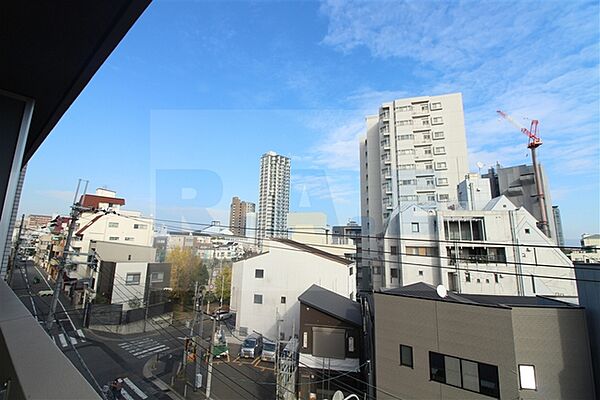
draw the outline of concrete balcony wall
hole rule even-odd
[[[4,281],[0,281],[0,384],[9,382],[9,392],[5,398],[12,399],[79,399],[84,400],[101,398],[61,351],[56,346],[43,329]]]

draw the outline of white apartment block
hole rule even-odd
[[[282,338],[289,339],[299,327],[300,305],[298,298],[302,293],[314,284],[348,298],[354,299],[356,291],[355,267],[353,262],[313,247],[286,239],[264,240],[263,247],[264,252],[233,264],[231,290],[231,309],[236,312],[236,329],[242,334],[249,334],[256,330],[268,338],[275,339],[278,331],[277,320],[280,319],[279,330]]]
[[[381,266],[380,253],[381,245],[375,238],[383,234],[392,212],[397,208],[415,204],[428,209],[441,209],[457,205],[456,187],[468,172],[467,148],[461,93],[436,96],[427,96],[402,99],[382,104],[377,115],[366,117],[367,133],[360,141],[362,233],[374,238],[362,240],[363,252],[362,267],[366,267],[365,274],[371,276],[369,270],[378,271]],[[381,275],[374,272],[372,286],[376,289],[386,285],[381,280]]]
[[[261,157],[260,173],[259,202],[257,220],[257,238],[260,240],[271,237],[287,237],[287,215],[289,211],[290,181],[290,170],[291,166],[289,157],[282,156],[270,151]]]
[[[564,297],[576,303],[577,293],[573,265],[569,259],[537,226],[537,220],[523,207],[517,207],[504,195],[491,200],[482,210],[432,210],[416,205],[407,205],[395,210],[385,233],[384,262],[381,271],[383,287],[394,288],[420,282],[436,285],[442,284],[451,291],[470,294],[481,294]],[[398,240],[399,232],[410,232]]]
[[[141,212],[121,210],[121,206],[125,205],[125,199],[116,197],[116,192],[104,189],[97,189],[95,195],[87,194],[82,196],[80,203],[85,207],[93,208],[95,210],[83,212],[78,220],[71,244],[73,251],[83,253],[90,254],[90,241],[119,243],[137,246],[152,246],[153,238],[153,221],[142,216]],[[77,279],[90,277],[92,273],[91,269],[85,264],[80,264],[76,270],[70,271],[69,276]],[[88,256],[75,257],[76,260],[84,262]]]

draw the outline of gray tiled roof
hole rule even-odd
[[[362,320],[360,304],[357,302],[314,284],[301,294],[297,299],[302,303],[310,306],[324,313],[358,326],[362,326]]]

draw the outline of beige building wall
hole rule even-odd
[[[593,399],[594,388],[591,355],[584,309],[566,309],[513,308],[513,327],[515,338],[516,364],[534,365],[538,390],[521,390],[520,398],[524,400],[529,399]]]

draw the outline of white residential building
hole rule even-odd
[[[577,291],[573,266],[569,259],[537,226],[537,220],[523,207],[516,207],[504,195],[491,200],[482,210],[432,210],[416,205],[407,205],[395,210],[385,233],[383,278],[385,288],[393,288],[420,282],[436,285],[443,284],[449,289],[460,293],[481,294],[567,297],[576,302]],[[397,239],[400,232],[411,232],[401,240]]]
[[[286,239],[265,240],[263,248],[264,252],[233,264],[231,296],[231,309],[236,312],[236,328],[243,334],[255,331],[262,333],[266,338],[276,338],[278,329],[276,320],[280,319],[279,330],[282,337],[289,338],[299,326],[299,306],[298,297],[307,289],[314,284],[348,298],[354,299],[356,292],[355,267],[352,261],[303,244]]]
[[[377,115],[366,117],[367,133],[360,141],[362,233],[372,238],[362,241],[361,269],[365,269],[364,277],[372,277],[372,282],[363,280],[362,289],[372,287],[376,289],[386,285],[382,282],[381,260],[377,259],[382,244],[376,238],[384,233],[391,214],[396,208],[414,204],[430,209],[456,207],[456,187],[468,172],[467,148],[461,93],[436,96],[427,96],[402,99],[382,104]]]
[[[586,263],[600,263],[600,234],[583,234],[581,240],[581,249],[575,250],[570,253],[569,257],[573,262]]]
[[[257,221],[257,238],[260,240],[271,237],[287,237],[287,215],[289,211],[290,181],[290,159],[271,151],[261,156],[259,195],[259,201]]]
[[[106,189],[97,189],[95,195],[87,194],[82,196],[80,202],[83,207],[88,207],[94,210],[82,212],[78,220],[71,246],[74,251],[86,254],[90,254],[90,241],[103,241],[138,246],[152,246],[153,238],[153,221],[142,216],[141,212],[121,210],[121,206],[125,205],[125,199],[116,197],[116,193]],[[73,278],[86,278],[91,276],[92,270],[85,264],[80,264],[76,270],[70,272],[69,276]],[[87,255],[74,258],[79,261],[85,261],[88,256]]]

